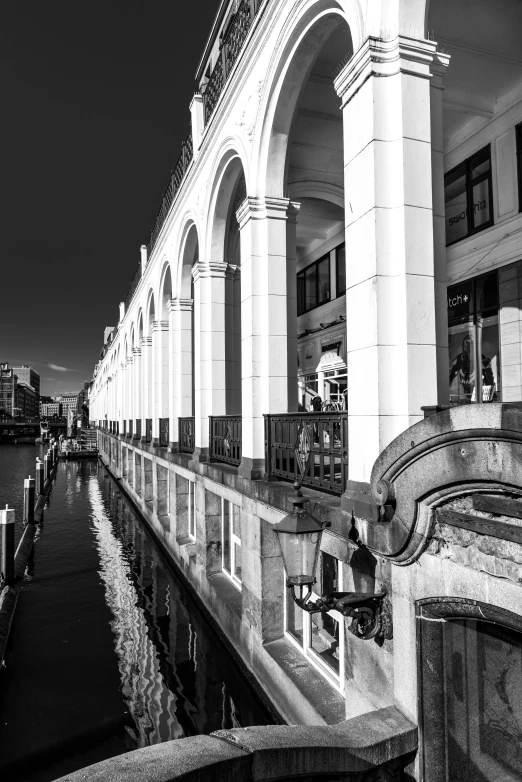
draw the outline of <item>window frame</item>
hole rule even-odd
[[[240,590],[242,589],[242,581],[236,574],[236,544],[240,550],[240,555],[242,550],[241,538],[234,534],[233,525],[233,513],[232,508],[236,507],[240,511],[239,506],[235,506],[232,502],[221,497],[221,529],[222,557],[221,561],[223,574]],[[230,562],[230,572],[226,569],[224,561],[225,555],[225,523],[228,525],[228,531],[230,546],[229,552]],[[228,503],[228,515],[225,521],[225,503]]]
[[[483,400],[482,387],[482,373],[477,371],[477,367],[481,366],[482,358],[481,343],[478,339],[479,319],[483,320],[486,318],[496,316],[498,320],[499,343],[498,348],[498,366],[499,374],[496,392],[499,397],[498,401],[502,401],[503,387],[502,346],[500,327],[500,277],[496,268],[490,271],[447,286],[447,300],[451,288],[459,284],[470,283],[472,292],[471,312],[452,318],[448,318],[448,342],[451,334],[450,330],[461,325],[467,325],[473,329],[473,338],[476,382],[475,383],[475,398],[469,402],[475,404],[490,403]],[[477,291],[482,281],[496,273],[497,303],[496,309],[491,308],[479,310],[477,303]],[[458,406],[466,402],[457,402],[454,406]]]
[[[345,268],[344,272],[345,278],[345,284],[346,282],[346,244],[347,243],[343,242],[335,248],[335,280],[336,298],[340,298],[341,296],[346,295],[346,283],[343,289],[340,292],[339,279],[339,271],[338,254],[340,249],[344,247],[345,263]]]
[[[330,267],[330,252],[328,252],[296,274],[297,282],[297,288],[299,288],[299,281],[302,277],[304,288],[304,292],[303,297],[305,309],[299,312],[299,291],[297,294],[297,300],[298,308],[297,315],[298,317],[314,310],[330,302],[331,300],[332,289]],[[316,304],[306,310],[306,285],[305,281],[306,277],[306,273],[310,271],[314,266],[318,267],[320,263],[324,262],[326,260],[328,263],[328,298],[318,304],[319,292],[319,279],[318,268],[316,268],[315,293],[315,298]]]
[[[519,122],[515,127],[516,150],[517,158],[517,171],[518,193],[518,211],[522,213],[522,122]]]
[[[328,612],[339,624],[339,674],[337,674],[320,656],[313,648],[311,640],[312,624],[312,617],[308,612],[302,611],[303,628],[301,644],[288,628],[288,600],[292,600],[290,590],[286,589],[284,604],[284,636],[325,679],[339,692],[344,696],[345,688],[345,630],[344,617],[337,611]],[[338,576],[338,591],[343,591],[343,564],[341,560],[337,560]],[[315,591],[317,587],[315,584],[311,596],[311,602],[316,602],[321,596]],[[322,569],[322,556],[324,552],[319,553],[320,566]],[[284,570],[284,583],[286,584],[287,576]],[[297,605],[294,610],[301,610]],[[322,583],[322,570],[320,580]]]
[[[491,145],[487,144],[482,148],[444,174],[444,189],[446,194],[446,182],[449,177],[454,175],[461,169],[464,171],[465,179],[467,233],[463,236],[451,242],[446,242],[446,247],[449,247],[474,235],[494,225],[493,202],[492,171]],[[473,219],[474,211],[470,208],[470,204],[473,204],[473,188],[487,179],[488,181],[488,194],[490,219],[476,227],[473,227]],[[488,171],[473,178],[472,171],[477,159],[484,155],[485,152],[489,161],[489,167]],[[445,214],[446,212],[446,196],[445,198]]]
[[[187,524],[188,536],[192,541],[196,541],[196,530],[195,507],[195,481],[188,479],[187,508]]]

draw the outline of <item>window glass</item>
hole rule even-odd
[[[465,323],[449,328],[449,346],[450,368],[449,380],[450,388],[450,403],[457,404],[470,402],[475,386],[475,357],[474,328],[472,323]]]
[[[448,288],[449,356],[450,404],[501,401],[501,380],[499,346],[498,303],[498,274],[496,271],[486,275]],[[477,362],[480,366],[480,374],[476,372]]]
[[[305,282],[304,273],[300,273],[297,277],[297,314],[298,316],[304,313],[306,309],[305,302]]]
[[[286,630],[302,647],[303,643],[303,629],[304,613],[295,603],[292,597],[291,590],[285,587],[286,605]]]
[[[222,565],[224,570],[231,574],[231,561],[230,520],[229,516],[230,514],[230,505],[229,501],[222,499]]]
[[[306,310],[316,307],[317,303],[317,265],[314,264],[305,270],[305,304]]]
[[[473,227],[477,227],[490,221],[489,183],[489,179],[485,179],[472,187],[473,201]]]
[[[446,240],[447,244],[451,244],[466,236],[468,232],[467,215],[466,176],[465,169],[460,168],[445,178],[445,204],[446,226]]]
[[[330,300],[330,260],[328,255],[317,264],[318,294],[318,299],[317,303],[320,304]]]
[[[346,290],[346,259],[345,246],[344,244],[336,249],[336,284],[337,296],[345,295]]]
[[[234,540],[234,576],[239,580],[241,580],[242,569],[241,568],[241,544]]]
[[[472,620],[454,620],[443,623],[443,682],[445,698],[445,714],[428,716],[429,721],[443,718],[447,752],[447,775],[443,778],[463,782],[474,782],[478,779],[514,782],[522,778],[522,754],[521,750],[522,714],[522,647],[520,635],[512,631],[484,622]]]
[[[493,223],[493,216],[491,210],[491,170],[490,147],[488,146],[445,175],[446,243],[450,245],[464,238],[474,232],[487,227]]]
[[[322,661],[337,674],[339,673],[339,643],[340,623],[329,613],[318,613],[311,616],[310,635],[310,645],[312,650],[321,657]],[[320,559],[321,575],[320,581],[323,595],[338,591],[338,560],[322,551]]]

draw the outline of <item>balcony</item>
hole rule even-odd
[[[220,53],[207,83],[202,88],[204,111],[205,126],[209,121],[226,83],[228,77],[240,53],[253,21],[259,10],[262,0],[243,0],[238,4],[236,12],[230,15],[223,29]]]
[[[242,420],[241,416],[211,416],[209,419],[209,456],[211,461],[216,461],[226,463],[235,466],[239,466],[241,459],[242,429]]]
[[[179,452],[186,453],[193,454],[195,447],[195,417],[181,417],[178,419],[179,427]]]
[[[339,495],[345,491],[348,465],[347,411],[340,412],[326,412],[265,415],[265,461],[267,478],[293,481],[298,477],[302,484],[320,490]]]
[[[159,443],[160,447],[168,447],[169,439],[169,418],[159,418]]]

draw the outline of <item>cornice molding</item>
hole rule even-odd
[[[384,41],[380,39],[369,37],[343,68],[334,81],[334,88],[341,99],[343,107],[354,97],[368,79],[372,77],[388,77],[403,73],[426,79],[430,79],[432,75],[430,68],[437,51],[437,44],[432,41],[415,39],[402,36],[398,36],[390,41]]]

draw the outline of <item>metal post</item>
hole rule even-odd
[[[50,447],[47,454],[49,463],[49,475],[52,471],[53,465],[53,461],[54,453],[52,447]]]
[[[5,509],[0,511],[0,517],[1,539],[2,550],[0,568],[2,576],[8,586],[14,585],[14,539],[15,511],[6,505]]]
[[[45,481],[49,480],[50,476],[50,467],[49,456],[47,453],[44,457],[44,479]]]
[[[44,471],[44,463],[37,457],[36,468],[36,488],[39,495],[44,495],[45,474]]]
[[[30,477],[30,476],[24,480],[24,495],[23,518],[24,524],[34,524],[35,487],[35,479]]]

